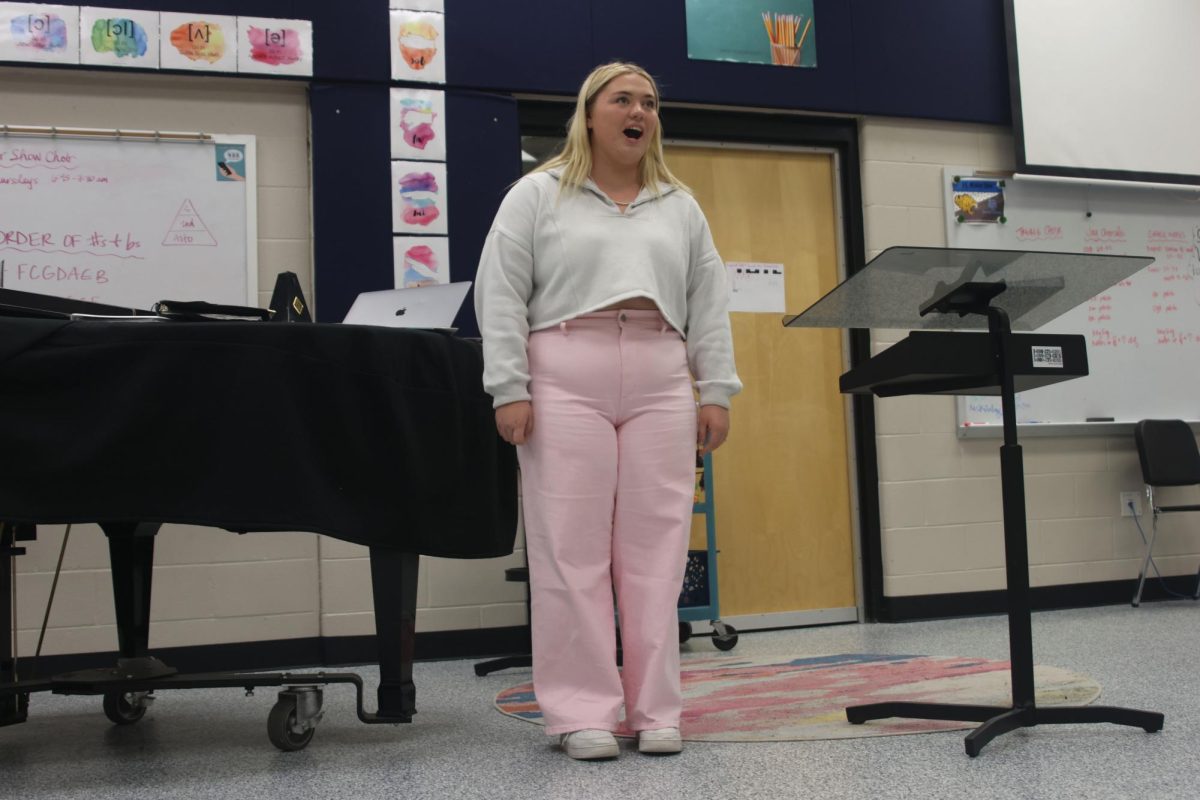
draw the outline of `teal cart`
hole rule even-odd
[[[723,651],[732,650],[739,638],[734,627],[719,620],[719,606],[717,560],[711,454],[697,460],[698,490],[692,513],[705,516],[706,546],[704,550],[689,550],[684,582],[678,603],[679,639],[681,644],[693,636],[692,622],[708,620],[712,627],[711,636],[716,647]]]

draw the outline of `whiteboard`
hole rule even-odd
[[[1145,418],[1177,418],[1200,421],[1200,196],[1194,191],[1152,189],[1134,186],[1006,179],[1004,183],[1003,222],[958,222],[962,207],[954,202],[953,177],[972,175],[970,168],[950,168],[944,171],[947,239],[951,247],[1144,255],[1157,260],[1138,273],[1040,328],[1041,332],[1082,334],[1086,338],[1090,375],[1017,394],[1018,424],[1053,426],[1086,425],[1090,419],[1126,424]],[[998,397],[961,397],[958,402],[958,429],[1001,425]]]
[[[110,138],[57,135],[52,137],[0,134],[0,287],[101,303],[147,309],[160,300],[202,300],[222,304],[257,305],[257,265],[254,137],[210,134],[211,140],[172,141],[150,138],[119,138],[115,130]]]

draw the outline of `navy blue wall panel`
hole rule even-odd
[[[312,148],[315,290],[319,322],[340,322],[358,292],[393,288],[390,180],[389,87],[385,84],[348,85],[313,83],[310,92]]]
[[[447,181],[449,188],[449,214],[451,277],[454,281],[473,280],[484,241],[498,206],[509,186],[521,177],[520,142],[516,102],[508,97],[449,90],[446,97],[447,137]],[[455,322],[461,335],[476,336],[478,332],[471,292]]]
[[[592,54],[590,0],[521,0],[517,2],[499,2],[495,0],[445,0],[447,51],[447,80],[450,85],[475,88],[573,95],[584,77],[596,63]],[[627,5],[627,19],[632,19]]]
[[[1011,117],[1002,1],[923,0],[919,3],[898,3],[893,0],[853,0],[854,51],[862,57],[854,59],[856,105],[862,114],[1010,124]]]
[[[1010,116],[1001,0],[923,0],[918,3],[899,3],[894,0],[814,0],[819,36],[818,69],[783,69],[773,66],[689,60],[686,51],[685,0],[642,2],[633,14],[629,6],[602,0],[531,0],[518,5],[487,0],[446,0],[450,82],[457,85],[510,91],[573,94],[590,67],[614,59],[632,60],[645,66],[662,82],[665,100],[825,112],[912,117],[1008,124]]]

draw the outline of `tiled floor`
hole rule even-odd
[[[1164,711],[1165,729],[1156,734],[1110,725],[1044,726],[996,738],[976,760],[964,755],[961,732],[829,741],[740,744],[688,743],[680,757],[645,757],[625,745],[619,760],[599,763],[573,762],[551,745],[536,726],[500,715],[491,705],[497,690],[528,680],[528,670],[513,670],[478,679],[468,661],[417,663],[418,714],[411,726],[364,726],[355,719],[352,690],[340,685],[326,690],[325,715],[309,748],[292,754],[278,751],[267,741],[265,725],[275,692],[264,690],[247,699],[240,690],[163,692],[140,724],[114,728],[103,716],[98,698],[34,695],[29,723],[0,730],[0,797],[25,798],[297,798],[388,798],[392,800],[494,798],[585,798],[589,800],[707,798],[1195,798],[1200,778],[1200,603],[1184,601],[1036,613],[1033,620],[1035,661],[1088,673],[1104,687],[1100,703]],[[893,625],[854,625],[743,634],[733,655],[795,655],[853,652],[964,655],[1007,659],[1007,624],[1003,616]],[[689,654],[717,655],[709,642],[695,638],[684,647]],[[371,688],[375,671],[361,668]]]

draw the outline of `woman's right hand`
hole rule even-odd
[[[511,444],[516,445],[523,445],[532,433],[533,423],[532,407],[530,401],[516,401],[498,407],[495,411],[497,429],[502,439]]]

